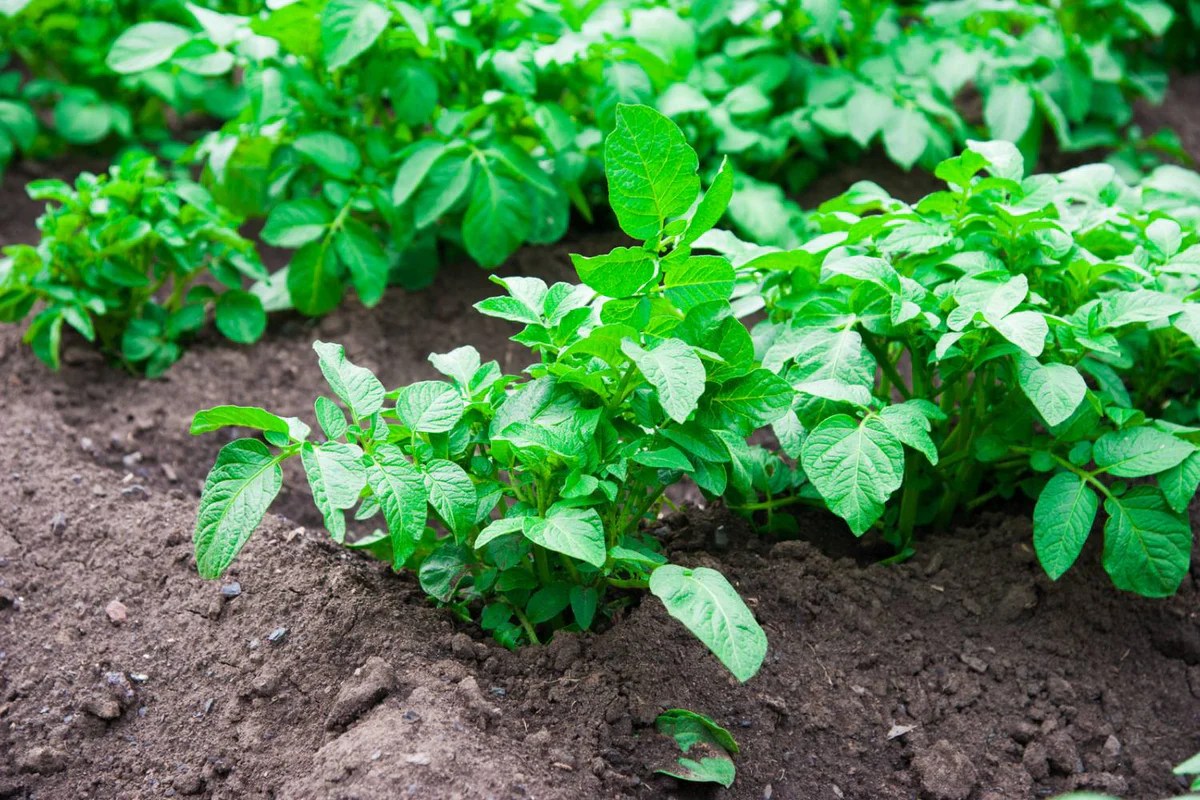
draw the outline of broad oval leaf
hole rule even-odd
[[[739,681],[746,682],[758,672],[767,651],[766,635],[735,589],[721,573],[706,567],[691,569],[669,564],[658,567],[650,576],[649,590],[663,602],[669,614],[680,622],[711,650]]]
[[[450,431],[462,417],[465,409],[461,394],[451,385],[442,381],[422,381],[403,388],[397,400],[397,413],[402,423],[412,430],[425,433],[440,433]]]
[[[355,365],[345,358],[344,348],[338,344],[315,341],[312,347],[318,356],[320,368],[328,383],[335,393],[350,409],[354,415],[360,418],[369,417],[382,407],[385,396],[384,387],[370,370]]]
[[[660,404],[670,417],[677,422],[683,423],[696,408],[705,388],[705,370],[702,362],[690,346],[678,339],[664,339],[651,349],[644,349],[629,339],[622,343],[622,352],[634,362],[647,380],[656,390]]]
[[[1117,477],[1132,478],[1153,475],[1176,466],[1196,451],[1195,446],[1157,428],[1139,427],[1104,434],[1094,443],[1093,457],[1098,467]]]
[[[189,431],[193,436],[214,431],[227,427],[242,427],[285,434],[297,441],[305,440],[311,431],[307,424],[295,417],[280,417],[257,407],[247,407],[232,405],[223,405],[197,412],[194,416]]]
[[[1059,472],[1047,483],[1038,498],[1033,515],[1033,531],[1035,551],[1044,570],[1052,580],[1056,580],[1066,572],[1079,556],[1090,532],[1098,510],[1099,502],[1097,495],[1080,476],[1070,472]]]
[[[699,195],[698,158],[675,123],[650,107],[642,105],[617,105],[616,126],[605,142],[605,171],[608,179],[610,203],[622,230],[635,239],[651,239],[658,235],[667,219],[685,213]]]
[[[1105,501],[1105,510],[1109,516],[1105,529],[1103,560],[1104,567],[1117,588],[1149,597],[1165,597],[1174,594],[1188,571],[1192,542],[1191,530],[1186,518],[1171,511],[1157,487],[1137,486],[1121,497],[1111,497]]]
[[[328,442],[317,445],[306,442],[301,449],[301,458],[312,493],[314,502],[323,515],[327,530],[336,542],[343,543],[345,536],[345,521],[343,511],[356,505],[367,480],[366,471],[362,463],[362,451],[359,447],[339,442]]]
[[[281,457],[271,455],[266,445],[255,439],[239,439],[223,447],[206,480],[200,502],[194,534],[194,545],[198,571],[202,578],[214,579],[223,574],[262,520],[267,510],[282,487]]]
[[[165,63],[183,45],[192,39],[192,33],[181,26],[163,22],[144,22],[127,29],[114,41],[106,59],[107,66],[118,74],[131,74],[148,70]]]
[[[845,414],[839,414],[824,420],[810,432],[803,445],[801,461],[807,476],[831,510],[845,520],[855,535],[862,536],[882,515],[886,501],[902,483],[904,470],[904,453],[902,443],[877,416],[870,416],[860,422]]]
[[[412,554],[425,529],[428,501],[424,478],[397,446],[385,443],[376,446],[367,469],[368,483],[383,512],[388,528],[392,546],[394,569],[401,569]]]
[[[534,518],[524,525],[523,534],[533,543],[552,551],[564,554],[599,568],[603,567],[607,558],[607,553],[603,522],[595,509],[560,508],[551,510],[546,518]]]
[[[330,70],[339,69],[366,51],[387,28],[391,16],[386,6],[372,0],[331,0],[325,6],[321,14],[321,42],[326,65]]]
[[[1069,419],[1086,395],[1087,386],[1083,378],[1075,367],[1065,364],[1041,364],[1032,357],[1021,355],[1017,361],[1018,381],[1023,392],[1046,422],[1053,427]]]

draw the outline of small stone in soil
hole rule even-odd
[[[140,499],[142,500],[150,498],[150,492],[143,486],[139,484],[134,484],[121,490],[121,495],[127,499],[135,500]]]
[[[102,720],[111,721],[119,718],[121,714],[121,709],[119,704],[114,698],[93,698],[85,704],[84,710],[90,714]]]
[[[425,766],[429,765],[431,762],[431,758],[428,753],[419,752],[406,757],[406,763],[414,765]]]
[[[222,586],[220,590],[221,595],[227,599],[232,599],[241,595],[241,587],[239,582],[234,581]]]
[[[494,686],[489,689],[491,694],[497,697],[505,697],[507,694],[507,690],[503,687],[498,686]]]
[[[414,724],[421,721],[421,717],[419,713],[411,710],[408,710],[402,713],[402,720],[407,723]]]
[[[127,607],[118,600],[114,599],[108,603],[105,609],[105,613],[112,624],[117,625],[123,624],[127,619]]]
[[[278,645],[284,641],[289,632],[288,628],[281,626],[272,631],[267,638],[270,643]]]
[[[149,679],[149,675],[142,673],[129,673],[129,678],[136,683],[146,683]]]
[[[66,530],[68,526],[68,518],[64,512],[58,512],[53,517],[50,524],[51,532],[55,535],[62,535]]]
[[[164,463],[162,466],[162,471],[169,482],[174,483],[178,481],[178,477],[174,467],[170,464]]]

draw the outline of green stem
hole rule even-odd
[[[860,334],[864,343],[868,350],[874,357],[885,375],[900,393],[905,400],[911,399],[912,393],[888,356],[885,347],[881,347],[880,343],[869,333],[862,331]]]
[[[649,588],[649,584],[647,580],[610,578],[605,579],[609,585],[616,588],[633,589],[637,589],[644,590]]]
[[[529,638],[531,643],[539,646],[540,642],[534,627],[526,615],[518,608],[514,605],[512,608],[515,614]]]

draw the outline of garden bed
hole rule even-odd
[[[676,781],[652,773],[670,759],[652,724],[664,707],[691,708],[730,728],[742,746],[733,798],[1022,798],[1087,787],[1131,798],[1163,797],[1181,788],[1169,768],[1200,747],[1200,596],[1196,566],[1176,597],[1155,602],[1115,591],[1093,546],[1058,584],[1046,580],[1030,547],[1029,507],[992,508],[918,544],[918,556],[900,567],[879,566],[830,515],[800,516],[801,541],[775,542],[754,534],[719,508],[692,508],[660,525],[674,562],[719,567],[757,612],[771,645],[760,675],[742,686],[655,602],[638,606],[604,633],[584,637],[560,634],[550,646],[510,652],[426,602],[415,581],[329,544],[308,498],[292,491],[221,584],[199,581],[190,552],[199,485],[223,439],[185,435],[193,410],[221,403],[255,403],[308,418],[321,381],[309,343],[316,338],[345,343],[348,355],[394,386],[435,375],[425,356],[469,341],[511,373],[523,368],[509,325],[469,311],[492,287],[483,271],[465,264],[446,268],[424,294],[393,291],[372,311],[350,304],[319,321],[277,317],[263,341],[248,349],[205,338],[159,381],[139,381],[113,371],[77,341],[65,350],[63,371],[52,375],[21,344],[15,326],[0,332],[0,411],[8,433],[0,468],[0,797],[154,797],[188,795],[228,798],[657,797],[683,793]],[[503,272],[569,280],[568,252],[604,252],[616,237],[600,231],[516,255]],[[22,176],[13,174],[3,187],[0,242],[30,241],[37,208],[19,197]],[[859,166],[814,188],[809,204],[843,189],[834,182],[872,177],[901,196],[917,196],[926,186]],[[1170,100],[1154,121],[1174,125],[1194,148],[1196,128]],[[1197,82],[1179,80],[1172,97],[1194,97]]]

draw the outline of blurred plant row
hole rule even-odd
[[[1192,9],[1150,0],[1075,0],[1059,3],[1006,0],[955,0],[915,6],[847,0],[541,3],[515,2],[413,4],[392,0],[55,2],[11,0],[0,6],[0,165],[18,157],[42,159],[82,148],[90,154],[138,149],[103,176],[82,175],[77,186],[33,190],[57,205],[41,223],[46,239],[0,265],[0,319],[15,321],[44,300],[29,338],[52,365],[61,326],[112,331],[98,339],[111,356],[135,370],[158,374],[213,310],[220,287],[237,293],[217,325],[240,342],[255,334],[266,311],[293,308],[309,316],[327,313],[353,291],[366,306],[379,302],[387,285],[426,286],[442,260],[463,253],[484,267],[496,267],[520,246],[558,241],[572,219],[604,214],[601,148],[618,103],[650,104],[680,123],[710,174],[717,152],[731,156],[741,177],[728,213],[731,226],[759,244],[792,247],[803,241],[803,214],[787,199],[824,170],[876,147],[902,168],[931,168],[975,136],[1016,142],[1031,165],[1045,140],[1064,151],[1106,147],[1129,174],[1155,153],[1186,159],[1169,132],[1145,137],[1131,124],[1133,102],[1162,100],[1167,56],[1186,59]],[[235,231],[248,218],[264,218],[263,241],[291,252],[286,267],[269,276]],[[175,244],[179,215],[212,220],[221,234]],[[159,288],[187,283],[209,268],[217,279],[165,302]],[[138,248],[114,247],[133,215],[145,236]],[[139,192],[164,187],[172,202],[144,202]],[[145,164],[147,150],[163,162]]]

